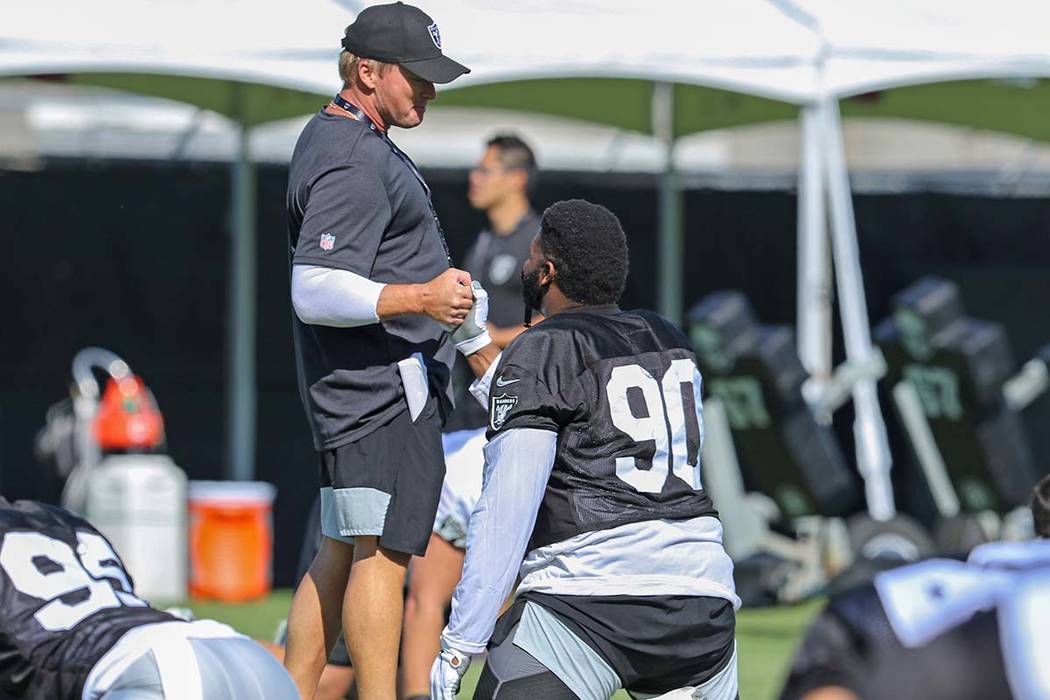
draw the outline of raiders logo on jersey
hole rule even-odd
[[[504,393],[500,395],[493,397],[491,404],[490,419],[490,425],[493,430],[499,430],[505,422],[508,414],[518,401],[518,397]]]

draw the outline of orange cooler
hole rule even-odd
[[[193,597],[212,599],[228,602],[240,602],[263,597],[271,591],[273,534],[272,529],[272,506],[276,491],[273,485],[263,482],[192,481],[189,486],[189,508],[190,592]]]

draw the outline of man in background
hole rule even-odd
[[[523,329],[521,266],[529,256],[529,244],[539,229],[539,219],[530,202],[529,196],[534,191],[538,173],[536,159],[532,150],[519,136],[502,133],[488,140],[483,155],[470,173],[468,199],[472,207],[485,213],[488,224],[480,233],[465,257],[464,269],[470,273],[472,279],[480,281],[489,295],[488,331],[494,345],[502,349]],[[446,426],[447,431],[482,428],[487,424],[486,412],[470,396],[467,389],[475,377],[464,361],[456,366],[456,410]]]
[[[489,227],[481,232],[466,258],[465,269],[488,291],[490,303],[488,329],[493,342],[503,348],[522,330],[521,264],[529,257],[529,244],[539,229],[540,220],[530,203],[529,196],[534,190],[537,177],[537,165],[533,150],[517,135],[496,135],[488,141],[483,156],[470,173],[468,198],[473,208],[485,211]]]

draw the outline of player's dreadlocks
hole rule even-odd
[[[542,217],[539,243],[542,253],[556,265],[558,288],[571,300],[588,305],[617,303],[624,290],[628,271],[628,250],[625,234],[617,217],[605,207],[578,199],[559,201],[547,208]]]

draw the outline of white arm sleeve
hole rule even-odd
[[[557,434],[552,431],[517,427],[499,435],[485,446],[485,467],[482,494],[471,516],[468,531],[466,556],[461,579],[454,593],[450,620],[442,635],[442,645],[472,655],[483,651],[492,633],[501,607],[513,586],[527,547],[555,460]]]
[[[493,361],[483,376],[478,378],[470,385],[469,390],[472,395],[481,405],[487,411],[489,407],[489,399],[490,387],[502,356],[502,352],[500,352]]]
[[[291,290],[292,304],[296,314],[301,321],[308,324],[338,327],[352,327],[378,323],[377,304],[384,285],[349,271],[319,266],[296,264],[292,267]]]

